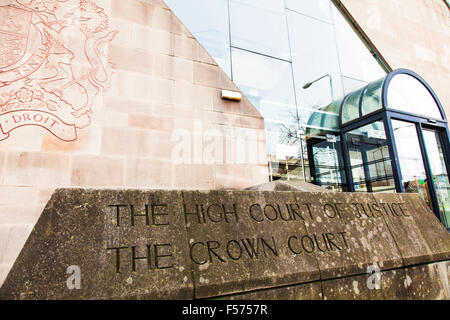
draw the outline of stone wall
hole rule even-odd
[[[450,11],[443,0],[410,0],[406,2],[401,0],[340,0],[356,22],[363,30],[392,68],[392,69],[403,68],[411,69],[423,77],[435,91],[441,102],[447,115],[450,115],[450,66]]]
[[[450,299],[449,283],[450,271],[450,235],[418,194],[386,194],[283,191],[207,191],[58,189],[51,198],[0,290],[0,299],[203,299],[207,298],[250,299]]]
[[[59,187],[156,188],[163,189],[218,189],[248,187],[268,181],[264,126],[263,119],[245,97],[240,103],[221,99],[221,89],[239,90],[161,0],[82,0],[86,14],[93,14],[92,25],[76,22],[80,12],[80,0],[44,5],[34,1],[27,7],[20,6],[16,0],[1,0],[0,7],[0,31],[9,29],[1,21],[14,18],[20,27],[11,39],[0,38],[4,41],[17,41],[10,61],[0,60],[2,70],[9,71],[0,77],[0,122],[2,129],[0,137],[0,280],[1,284],[53,191]],[[53,22],[69,12],[73,20],[58,23]]]

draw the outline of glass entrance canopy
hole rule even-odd
[[[439,101],[434,93],[424,80],[410,70],[401,69],[393,72],[383,78],[373,82],[362,88],[349,94],[341,105],[340,110],[340,123],[341,127],[352,121],[359,119],[379,110],[384,109],[411,114],[430,119],[445,120],[445,116]]]
[[[343,99],[336,101],[325,107],[318,109],[316,113],[312,114],[307,124],[337,129],[341,129],[352,122],[360,120],[378,111],[387,110],[403,113],[410,114],[432,120],[447,121],[441,105],[437,97],[433,91],[419,75],[407,69],[398,69],[378,80],[370,83],[364,87],[350,93]],[[309,134],[314,134],[314,129],[310,129]]]
[[[317,110],[308,120],[309,127],[306,133],[308,154],[313,182],[324,187],[354,192],[406,192],[419,194],[447,228],[450,228],[450,183],[449,178],[450,160],[449,133],[446,116],[437,96],[427,83],[418,74],[406,69],[398,69],[382,78],[348,94],[342,99]],[[327,162],[323,154],[333,154],[332,161]],[[326,127],[332,130],[313,129]]]

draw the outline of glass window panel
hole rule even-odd
[[[275,156],[276,154],[276,147],[277,145],[282,143],[281,131],[279,127],[279,124],[276,123],[266,122],[265,126],[266,128],[266,137],[267,151],[269,155],[271,155]]]
[[[259,8],[263,8],[268,10],[281,12],[285,10],[284,4],[284,0],[230,0],[236,2],[240,2],[247,5]],[[227,0],[223,0],[221,1],[225,1]]]
[[[286,60],[290,60],[289,40],[287,31],[286,16],[284,11],[277,11],[251,5],[243,2],[239,2],[230,0],[230,17],[232,45],[238,47]]]
[[[392,79],[388,86],[387,101],[388,107],[394,109],[427,117],[442,119],[438,106],[433,97],[423,84],[413,76],[406,74],[397,74]]]
[[[421,151],[415,124],[397,120],[392,120],[393,131],[395,140],[402,178],[402,182],[405,192],[410,193],[418,193],[424,200],[430,208],[432,207],[429,192],[427,179]]]
[[[315,110],[312,113],[309,109],[309,114],[304,117],[308,119],[306,127],[306,135],[311,137],[319,135],[324,135],[324,131],[328,131],[327,133],[335,132],[339,132],[340,129],[339,124],[339,112],[341,104],[343,99],[338,99],[340,100],[335,101],[329,105],[327,107]],[[299,108],[299,113],[302,114],[303,108]]]
[[[438,132],[429,130],[423,130],[424,141],[429,161],[436,194],[441,218],[444,224],[448,228],[450,228],[450,187],[449,178],[444,158],[444,153],[440,139],[440,135]]]
[[[361,152],[358,150],[350,149],[349,152],[351,164],[351,172],[353,180],[355,192],[367,192],[366,177],[364,170],[362,156]]]
[[[335,27],[340,63],[342,74],[351,78],[358,79],[367,82],[383,77],[386,73],[382,67],[378,63],[356,33],[335,6],[331,5],[332,14]]]
[[[367,85],[367,82],[342,76],[343,87],[344,89],[344,94],[348,94],[354,91],[364,87]]]
[[[324,21],[332,24],[332,18],[330,8],[330,0],[313,0],[315,1],[307,0],[286,0],[286,7],[299,13],[313,17]]]
[[[239,49],[232,48],[233,78],[238,87],[264,116],[266,133],[266,143],[269,161],[269,169],[272,179],[303,179],[300,159],[300,144],[297,135],[297,129],[295,99],[293,85],[291,63],[277,59]]]
[[[303,168],[306,170],[306,162],[302,164],[300,155],[301,151],[301,145],[296,135],[297,129],[295,125],[276,123],[270,121],[266,121],[266,139],[268,148],[269,168],[272,180],[282,179],[285,180],[303,180]],[[305,171],[306,178],[309,179],[308,171]],[[287,134],[289,131],[289,137]]]
[[[297,40],[291,42],[293,65],[297,96],[299,103],[302,107],[315,109],[327,106],[331,102],[343,96],[342,85],[333,26],[329,24],[297,13],[289,10],[287,14],[290,36],[290,38]]]
[[[345,172],[343,168],[342,162],[341,146],[339,137],[336,137],[336,142],[331,142],[326,139],[326,136],[322,137],[315,137],[317,138],[307,140],[309,150],[312,153],[310,157],[313,159],[314,163],[313,168],[314,180],[313,178],[314,183],[325,188],[337,191],[346,191]]]
[[[348,191],[347,186],[341,150],[341,143],[339,135],[336,135],[331,132],[326,132],[324,131],[322,136],[309,137],[306,141],[307,144],[309,161],[313,162],[311,166],[312,181],[316,184],[330,190],[341,191]]]
[[[264,119],[285,123],[296,123],[296,118],[297,118],[295,105],[291,106],[270,101],[265,100],[261,100],[261,113]]]
[[[228,17],[228,5],[226,0],[164,0],[169,7],[214,59],[218,64],[229,76],[231,75],[230,58],[229,30]]]
[[[233,71],[233,80],[244,94],[248,97],[255,106],[260,110],[263,103],[266,101],[288,105],[295,105],[295,101],[292,76],[291,63],[234,48],[232,49]]]
[[[296,136],[297,128],[296,124],[274,122],[270,120],[266,120],[265,125],[266,131],[270,133],[270,134],[275,140],[277,144],[291,144],[296,142]]]
[[[308,135],[312,135],[321,134],[320,132],[324,130],[327,131],[338,132],[339,130],[338,118],[338,114],[333,114],[329,112],[325,111],[318,110],[312,114],[309,110],[304,113],[300,110],[299,114],[301,115],[299,119],[305,118],[309,117],[307,125],[306,124]],[[299,123],[302,123],[301,119]]]
[[[393,177],[391,158],[389,153],[385,131],[382,120],[370,124],[351,131],[345,134],[345,138],[347,142],[351,168],[350,168],[354,183],[355,191],[360,192],[364,191],[371,192],[395,192],[395,183]]]
[[[377,81],[373,82],[368,85],[366,90],[363,95],[362,102],[361,110],[363,116],[382,108],[381,93],[382,95],[382,87],[385,77]]]
[[[375,138],[379,137],[381,139],[386,139],[383,122],[382,121],[378,121],[362,127],[361,127],[351,131],[354,136],[354,138],[355,136],[359,142],[360,139],[358,138],[362,137]]]

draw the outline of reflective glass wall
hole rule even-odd
[[[306,180],[334,190],[346,190],[342,165],[339,133],[334,123],[337,118],[336,108],[326,107],[332,102],[386,74],[385,70],[380,66],[338,10],[330,0],[164,0],[167,4],[261,113],[265,120],[270,180],[283,179]],[[317,121],[310,116],[320,108],[327,121]],[[317,157],[319,165],[310,165],[309,157]]]

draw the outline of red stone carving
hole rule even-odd
[[[109,86],[114,66],[108,56],[108,46],[118,32],[110,30],[108,17],[102,8],[97,5],[94,0],[0,0],[0,141],[7,139],[11,131],[24,125],[35,125],[43,127],[60,139],[66,141],[77,140],[77,130],[89,125],[91,121],[92,106],[95,98]]]

